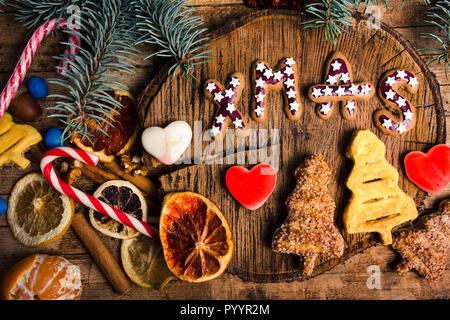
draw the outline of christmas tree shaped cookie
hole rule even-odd
[[[398,186],[398,172],[385,160],[385,145],[369,130],[356,131],[352,142],[347,152],[347,156],[355,162],[351,173],[346,182],[347,187],[352,191],[352,196],[343,217],[346,232],[350,234],[370,232],[375,232],[380,234],[383,244],[387,245],[392,243],[391,229],[400,224],[413,219],[417,218],[417,210],[413,199],[406,195]]]
[[[394,238],[392,246],[401,256],[402,260],[397,266],[397,272],[402,275],[413,269],[414,269],[429,280],[435,280],[439,278],[444,274],[447,256],[450,249],[450,200],[448,199],[441,203],[439,211],[431,214],[419,219],[419,222],[413,227],[400,231]]]
[[[303,259],[302,275],[309,276],[312,274],[316,260],[319,255],[332,258],[342,256],[344,248],[344,241],[338,230],[334,225],[334,218],[335,204],[328,191],[327,187],[331,174],[330,170],[321,155],[311,155],[295,172],[295,176],[297,180],[297,184],[295,189],[286,201],[286,205],[288,210],[288,216],[285,221],[275,232],[272,243],[272,248],[275,252],[282,253],[295,254],[301,256]]]

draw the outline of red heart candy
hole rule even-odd
[[[420,188],[432,194],[437,194],[442,192],[450,181],[450,147],[446,145],[442,144],[441,145],[437,145],[430,149],[427,154],[416,151],[408,153],[405,158],[404,161],[405,168],[408,178]]]
[[[276,184],[276,173],[272,166],[268,164],[260,164],[255,166],[250,170],[240,166],[236,166],[232,167],[227,171],[225,179],[227,188],[233,196],[241,205],[250,210],[255,210],[262,206],[271,194]]]

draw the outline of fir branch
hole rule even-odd
[[[160,48],[158,51],[146,57],[146,59],[156,56],[173,58],[175,61],[168,73],[174,76],[179,72],[189,80],[196,79],[194,75],[195,68],[211,59],[208,54],[212,50],[204,50],[209,44],[208,42],[209,38],[205,36],[206,28],[200,28],[203,24],[200,18],[194,14],[194,9],[186,6],[185,1],[181,0],[136,0],[136,6],[138,22],[138,30],[141,36],[137,44],[157,44]]]
[[[15,14],[17,20],[23,23],[29,30],[33,30],[43,23],[53,18],[67,18],[68,14],[67,9],[74,4],[80,6],[81,0],[2,0],[1,4],[7,5],[17,10]]]
[[[322,0],[322,1],[310,3],[305,6],[305,11],[313,16],[311,19],[302,23],[302,24],[305,29],[310,28],[324,28],[325,38],[335,44],[342,32],[347,33],[346,28],[352,25],[351,13],[352,13],[353,0]]]
[[[64,74],[66,78],[50,79],[49,82],[60,86],[69,91],[68,95],[52,95],[51,97],[59,99],[56,105],[48,109],[57,112],[48,117],[57,117],[64,123],[65,127],[62,139],[67,140],[75,133],[80,134],[82,140],[91,138],[88,132],[88,123],[93,121],[97,124],[100,131],[107,135],[101,128],[104,124],[114,125],[112,113],[117,113],[121,106],[108,92],[128,89],[123,83],[124,78],[121,74],[129,75],[134,73],[134,56],[138,53],[133,45],[138,39],[135,30],[135,16],[130,1],[124,0],[107,0],[97,1],[85,0],[82,10],[80,30],[66,30],[65,33],[73,33],[82,39],[83,44],[78,55],[74,56],[74,62],[70,61],[69,55],[57,58],[68,61],[70,70]]]
[[[424,48],[418,50],[421,52],[433,53],[438,55],[428,63],[431,64],[436,62],[440,63],[445,71],[446,78],[448,79],[448,71],[450,67],[450,5],[448,1],[436,1],[431,6],[430,10],[425,13],[426,18],[425,22],[429,23],[437,28],[437,32],[431,33],[422,33],[420,37],[436,40],[439,46],[432,48]]]

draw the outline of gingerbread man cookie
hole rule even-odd
[[[298,83],[296,79],[297,72],[296,63],[293,58],[284,58],[275,70],[269,67],[267,63],[261,60],[256,61],[253,66],[254,72],[253,71],[254,94],[252,98],[252,117],[255,121],[262,122],[266,119],[266,97],[269,89],[281,89],[284,91],[285,105],[285,111],[289,119],[294,120],[299,120],[301,113],[301,107],[299,97]]]
[[[216,80],[210,79],[205,82],[204,94],[208,98],[213,101],[219,108],[212,127],[210,131],[213,137],[223,137],[230,123],[232,123],[237,131],[237,133],[244,136],[247,135],[247,125],[241,114],[236,108],[236,104],[240,97],[243,89],[245,80],[241,73],[233,73],[230,77],[225,91],[222,85]]]
[[[356,84],[352,83],[352,74],[351,65],[343,54],[339,52],[335,52],[327,62],[324,83],[313,86],[309,89],[308,95],[309,99],[318,104],[316,111],[317,115],[323,119],[330,119],[335,102],[340,102],[341,107],[340,110],[342,117],[346,119],[354,119],[357,111],[356,101],[361,100],[367,100],[373,96],[375,92],[372,84],[368,83],[360,83]]]
[[[398,114],[398,116],[388,110],[377,110],[374,114],[374,120],[376,125],[385,133],[392,135],[400,135],[410,130],[415,126],[416,118],[415,111],[410,102],[406,99],[402,97],[398,91],[399,87],[406,89],[409,93],[414,94],[417,92],[419,85],[416,77],[410,72],[406,70],[393,70],[386,72],[379,84],[378,90],[378,94],[380,98],[387,107]]]

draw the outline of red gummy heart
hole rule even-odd
[[[432,194],[437,194],[442,192],[450,181],[450,147],[446,145],[442,144],[441,145],[437,145],[430,149],[427,154],[416,151],[408,153],[405,158],[404,161],[405,168],[408,178],[420,188]]]
[[[276,184],[276,173],[272,166],[268,164],[260,164],[255,166],[251,170],[238,166],[234,166],[228,170],[225,177],[227,188],[233,196],[241,205],[250,210],[255,210],[262,206],[271,194]]]

